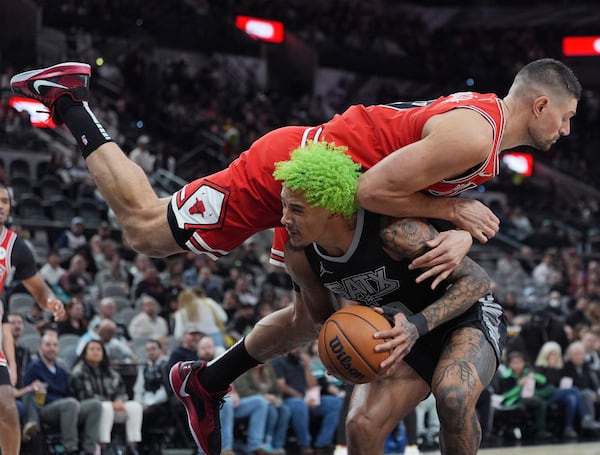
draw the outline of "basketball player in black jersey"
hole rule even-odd
[[[390,356],[382,364],[382,376],[371,383],[355,385],[346,424],[349,455],[368,455],[383,454],[385,438],[402,418],[430,393],[435,395],[441,424],[440,443],[442,454],[476,454],[482,437],[475,409],[478,396],[491,380],[499,363],[506,334],[505,322],[501,308],[490,293],[490,280],[482,268],[466,256],[442,284],[433,289],[430,281],[415,283],[418,273],[407,268],[411,259],[424,253],[426,243],[438,233],[428,223],[415,219],[392,219],[354,206],[353,185],[359,174],[358,166],[338,148],[314,146],[294,152],[291,160],[279,164],[274,176],[283,181],[282,198],[283,212],[282,223],[288,230],[289,240],[285,253],[287,267],[298,286],[315,322],[321,322],[335,309],[334,294],[352,302],[377,308],[393,320],[392,329],[376,333],[375,337],[389,339],[377,347],[379,351],[390,351]]]

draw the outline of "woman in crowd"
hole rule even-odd
[[[174,314],[174,337],[180,338],[188,326],[193,325],[212,337],[217,347],[224,347],[224,326],[227,322],[227,315],[224,308],[211,298],[199,294],[197,290],[187,288],[180,292],[178,296],[178,309]]]
[[[128,455],[138,455],[137,445],[141,440],[141,433],[143,413],[143,408],[140,403],[129,400],[124,381],[117,371],[111,368],[103,343],[98,340],[90,340],[85,346],[73,368],[70,381],[70,385],[73,396],[79,400],[94,398],[102,400],[102,413],[99,432],[99,440],[104,449],[111,443],[111,434],[113,422],[125,422]]]
[[[87,321],[84,315],[84,304],[76,298],[72,298],[65,308],[67,315],[67,319],[63,321],[59,321],[57,324],[57,331],[59,336],[65,334],[83,335],[87,330]]]

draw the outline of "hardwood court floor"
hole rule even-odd
[[[526,446],[518,447],[502,447],[490,449],[481,449],[478,454],[485,455],[498,455],[502,454],[513,455],[521,454],[526,455],[600,455],[600,442],[588,442],[586,443],[572,443],[545,445]]]
[[[478,455],[600,455],[600,441],[598,442],[574,443],[543,445],[519,446],[502,447],[492,448],[480,449]],[[427,455],[440,455],[439,451],[423,452]]]

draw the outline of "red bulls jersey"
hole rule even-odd
[[[0,237],[0,293],[3,288],[11,269],[11,256],[14,244],[18,236],[12,231],[6,228],[3,228]],[[6,361],[1,350],[0,351],[0,365],[6,365]],[[4,320],[6,316],[4,313],[5,309],[4,306],[0,305],[0,311],[2,311],[2,315],[0,315],[0,320]],[[0,333],[0,343],[2,338]]]
[[[3,289],[5,283],[12,265],[11,257],[13,249],[14,244],[18,236],[12,231],[4,227],[0,235],[0,290]]]
[[[452,196],[481,184],[497,174],[499,149],[504,127],[503,103],[496,95],[464,92],[428,101],[367,106],[355,105],[321,125],[313,127],[292,126],[276,129],[259,138],[225,170],[191,182],[172,196],[168,217],[174,237],[180,246],[200,254],[207,254],[216,259],[226,254],[256,232],[280,226],[281,210],[281,183],[273,178],[275,163],[288,160],[291,152],[309,141],[324,141],[347,147],[347,153],[366,170],[393,152],[421,139],[425,123],[432,117],[457,108],[471,109],[481,114],[490,124],[494,133],[494,139],[485,162],[461,176],[452,177],[423,189],[436,196]],[[272,261],[281,263],[284,243],[278,241],[274,245]],[[440,149],[440,154],[449,152]]]

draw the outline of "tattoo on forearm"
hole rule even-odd
[[[460,266],[461,277],[457,279],[441,298],[423,310],[422,313],[428,321],[428,326],[429,330],[433,329],[453,318],[463,313],[474,304],[477,300],[485,295],[489,290],[489,279],[486,273],[476,264],[467,257],[462,262]]]

